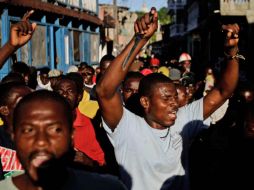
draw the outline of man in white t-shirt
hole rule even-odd
[[[130,112],[124,108],[119,94],[117,90],[122,81],[125,77],[132,62],[136,55],[154,33],[157,29],[157,25],[158,15],[155,9],[151,9],[151,12],[146,14],[141,18],[136,21],[134,26],[136,34],[123,51],[111,64],[97,85],[96,89],[100,107],[104,121],[103,125],[114,147],[117,161],[121,167],[120,176],[129,189],[138,190],[189,189],[188,170],[188,149],[192,140],[205,126],[203,121],[211,115],[232,93],[237,85],[238,75],[238,47],[237,49],[239,28],[237,24],[223,26],[223,30],[226,31],[227,37],[224,44],[225,52],[226,69],[221,80],[215,88],[205,97],[181,108],[178,105],[177,92],[174,84],[169,78],[159,73],[155,73],[145,76],[140,82],[138,91],[140,98],[140,102],[144,110],[144,118],[138,116]]]

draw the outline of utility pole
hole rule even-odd
[[[115,45],[114,45],[116,48],[115,44],[116,45],[118,45],[118,13],[117,0],[113,0],[114,13],[115,23],[115,34],[114,32],[115,36],[114,34],[114,40]]]

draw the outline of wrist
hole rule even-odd
[[[239,50],[238,47],[233,47],[235,48],[228,49],[224,51],[224,55],[227,60],[231,60],[236,59],[238,61],[240,59],[246,60],[245,59],[245,57],[244,56],[239,54]]]
[[[234,56],[239,53],[239,49],[238,46],[233,46],[235,47],[225,47],[224,50],[224,54],[227,56]]]
[[[145,35],[140,33],[136,33],[134,36],[135,41],[139,41],[144,40],[148,41],[149,39],[149,37],[145,37]]]
[[[18,48],[14,46],[10,43],[10,42],[9,40],[6,44],[6,46],[9,50],[13,51],[13,52],[17,50]]]

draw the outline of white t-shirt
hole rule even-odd
[[[108,134],[108,136],[114,147],[116,158],[121,168],[121,178],[128,188],[134,190],[144,190],[181,189],[189,189],[188,171],[184,170],[188,167],[188,151],[191,141],[205,126],[203,123],[203,98],[179,109],[177,113],[177,118],[174,125],[170,127],[169,131],[163,129],[163,131],[151,128],[144,119],[132,113],[124,108],[123,116],[113,133],[103,120],[103,125]],[[166,134],[166,138],[159,138],[165,136]]]

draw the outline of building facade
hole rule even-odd
[[[102,55],[107,53],[108,54],[112,54],[116,57],[123,49],[131,39],[134,35],[134,23],[138,17],[137,13],[131,12],[130,12],[128,7],[112,5],[113,4],[100,4],[99,7],[99,17],[102,21],[103,19],[104,26],[101,31],[102,37],[101,35],[102,42],[100,50]]]
[[[222,24],[237,23],[241,26],[240,37],[240,41],[239,45],[240,53],[246,57],[245,66],[249,66],[252,70],[253,66],[250,64],[254,61],[254,57],[252,51],[254,48],[253,26],[254,22],[254,0],[168,0],[168,8],[174,22],[170,25],[169,34],[170,37],[168,43],[172,45],[168,48],[175,47],[171,52],[171,56],[177,58],[183,52],[187,52],[192,56],[193,70],[196,73],[203,73],[204,69],[209,66],[216,68],[223,58],[223,41],[221,29]]]
[[[0,40],[2,45],[8,40],[10,31],[11,24],[20,21],[23,15],[28,11],[32,9],[35,11],[31,17],[30,20],[37,23],[37,27],[32,39],[24,46],[17,50],[17,52],[12,57],[8,59],[4,66],[0,71],[1,78],[10,71],[10,68],[14,61],[21,61],[31,66],[38,68],[47,66],[51,69],[59,69],[66,72],[70,65],[76,65],[84,61],[90,64],[97,64],[99,61],[99,45],[100,41],[99,28],[102,24],[102,22],[98,17],[98,4],[97,0],[17,0],[0,0],[0,11],[1,15],[0,24]]]

